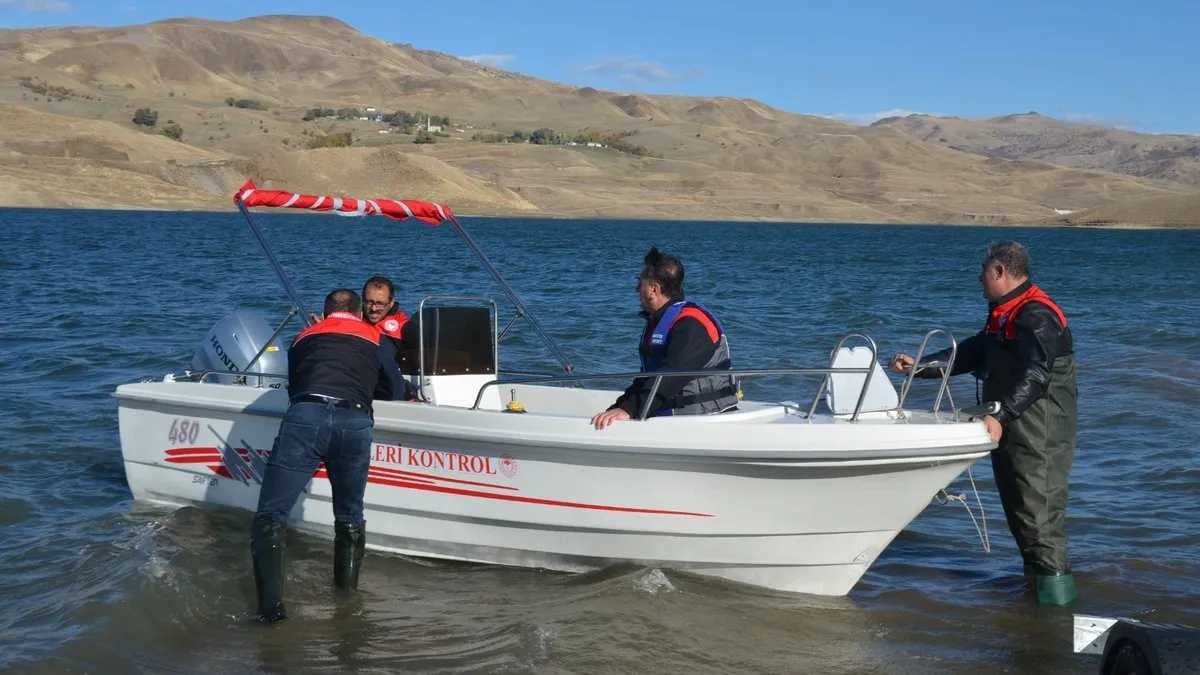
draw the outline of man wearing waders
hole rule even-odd
[[[973,373],[983,381],[983,401],[999,401],[1000,412],[983,418],[990,435],[998,444],[991,457],[995,480],[1010,529],[1023,558],[1026,579],[1040,604],[1066,605],[1077,597],[1068,559],[1065,516],[1068,494],[1068,474],[1072,464],[1077,435],[1077,390],[1073,343],[1067,319],[1057,305],[1030,279],[1030,258],[1024,247],[1014,241],[990,245],[979,278],[990,309],[985,329],[959,344],[951,374]],[[944,363],[950,356],[949,348],[922,359],[917,377],[941,377],[943,372],[936,362]],[[891,362],[891,370],[905,374],[914,362],[907,354],[897,354]]]

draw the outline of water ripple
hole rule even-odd
[[[1198,233],[757,224],[478,220],[466,224],[582,372],[636,370],[637,309],[632,285],[642,253],[655,244],[684,258],[689,292],[716,310],[725,323],[739,366],[796,367],[822,363],[843,333],[866,330],[886,354],[916,350],[926,329],[946,326],[960,341],[980,328],[984,306],[974,277],[986,243],[1011,235],[1032,247],[1036,277],[1066,309],[1075,335],[1080,375],[1081,425],[1067,526],[1082,602],[1071,610],[1046,610],[1030,603],[986,460],[973,470],[993,551],[988,554],[962,504],[932,505],[887,549],[849,598],[800,598],[665,570],[618,566],[583,576],[367,555],[359,597],[345,602],[331,592],[329,542],[301,535],[288,538],[289,623],[268,629],[249,621],[254,587],[248,571],[247,514],[218,509],[170,511],[133,503],[125,484],[112,390],[118,384],[185,368],[204,332],[232,307],[254,309],[279,322],[286,308],[273,273],[237,215],[0,210],[0,269],[6,325],[0,340],[0,398],[10,403],[0,421],[0,605],[0,667],[27,672],[582,672],[1092,672],[1094,664],[1070,654],[1071,611],[1200,624],[1200,553],[1196,405],[1200,396],[1200,288],[1190,262],[1200,258]],[[501,294],[449,230],[402,223],[269,215],[260,222],[311,311],[334,285],[356,285],[381,270],[394,277],[405,309],[431,294]],[[552,365],[529,326],[519,321],[501,350],[504,368],[548,371]],[[796,398],[799,384],[775,378],[747,382],[754,398]],[[900,256],[877,244],[885,236],[938,255]],[[974,384],[960,377],[951,389],[958,404],[974,401]],[[918,382],[910,396],[930,402],[937,388]],[[949,491],[971,494],[965,475]]]

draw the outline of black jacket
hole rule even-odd
[[[1001,409],[996,419],[1004,423],[1017,418],[1034,402],[1045,395],[1056,358],[1074,354],[1073,341],[1070,329],[1060,321],[1055,311],[1043,302],[1025,303],[1010,320],[1015,324],[1012,339],[1005,339],[1003,332],[989,333],[987,327],[959,344],[951,374],[956,375],[971,372],[985,381],[991,373],[987,372],[990,352],[995,349],[1006,350],[1018,366],[1016,373],[1000,398]],[[989,309],[994,310],[1029,290],[1032,283],[1027,281],[1004,297],[989,304]],[[943,361],[949,358],[950,350],[946,349],[922,359],[922,364],[932,361]],[[940,377],[940,371],[936,367],[918,371],[921,377]]]
[[[713,341],[703,323],[692,317],[684,315],[679,318],[670,329],[666,353],[659,370],[697,370],[705,368],[718,348],[718,342]],[[620,408],[635,418],[640,414],[654,381],[654,377],[636,378],[609,409]],[[680,393],[684,386],[693,378],[685,377],[664,377],[650,407],[651,411],[666,407],[669,401]],[[651,314],[643,310],[640,314],[647,321],[639,345],[645,345],[652,331],[667,308],[684,299],[680,297],[671,299],[662,307]]]
[[[301,332],[289,349],[289,372],[288,393],[291,400],[301,395],[312,394],[340,398],[372,408],[372,401],[380,392],[380,382],[393,376],[385,370],[379,347],[379,335],[375,328],[360,320],[336,313]],[[393,359],[391,366],[395,376],[400,377]]]

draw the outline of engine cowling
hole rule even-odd
[[[275,331],[260,314],[247,310],[237,310],[222,318],[212,327],[194,353],[191,364],[192,371],[214,371],[204,377],[202,381],[232,384],[240,377],[245,376],[245,385],[271,388],[280,388],[286,386],[288,369],[287,348],[276,344],[267,345]],[[281,377],[252,377],[254,373],[279,375]],[[266,346],[265,350],[255,361],[255,356]]]

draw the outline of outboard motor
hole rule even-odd
[[[247,373],[265,373],[281,375],[284,377],[245,377],[244,384],[257,387],[280,388],[286,386],[288,367],[286,348],[275,344],[267,345],[275,330],[259,314],[246,310],[237,310],[223,318],[214,325],[194,354],[191,364],[192,371],[212,371],[231,374],[211,374],[204,377],[203,381],[231,384]],[[265,348],[260,357],[254,358]]]

